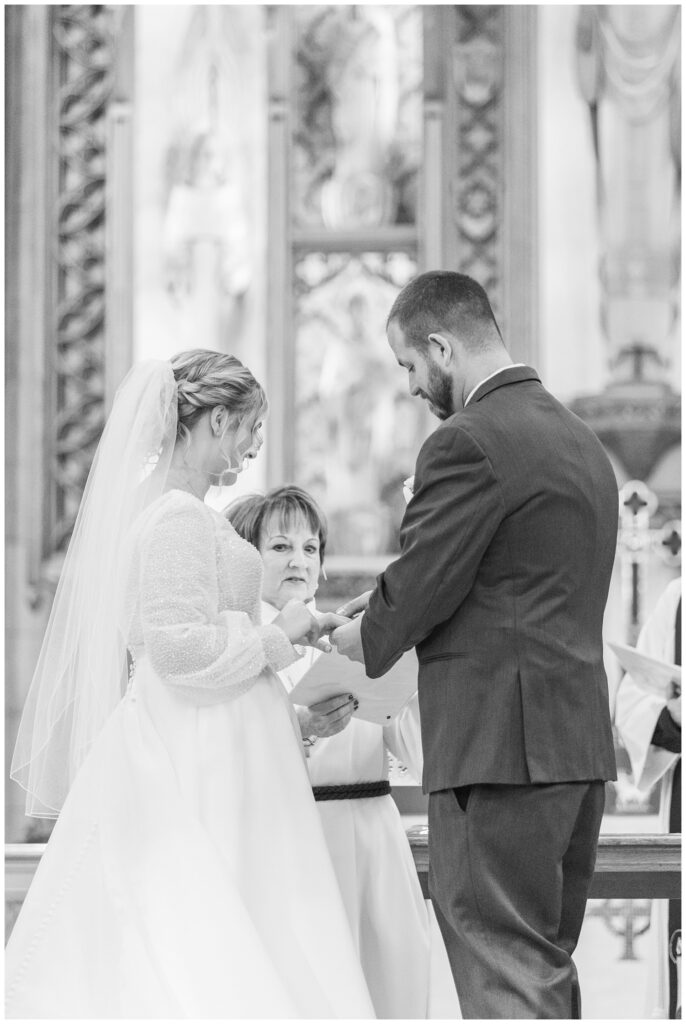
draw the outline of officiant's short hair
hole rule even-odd
[[[237,498],[223,510],[223,514],[236,530],[238,534],[259,550],[262,538],[263,530],[273,516],[277,516],[281,524],[287,528],[300,519],[304,520],[318,536],[320,559],[323,563],[328,533],[328,527],[325,515],[313,497],[305,490],[296,485],[285,485],[272,489],[263,495],[257,493]]]
[[[440,270],[422,273],[406,285],[397,296],[388,315],[386,327],[394,320],[403,332],[407,342],[421,351],[426,350],[429,335],[442,329],[447,330],[461,338],[473,349],[485,347],[498,339],[502,342],[502,337],[486,291],[477,281],[467,275],[451,271]]]

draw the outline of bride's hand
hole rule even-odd
[[[282,629],[292,644],[301,644],[316,647],[329,652],[332,648],[328,640],[328,633],[339,626],[349,621],[346,617],[332,613],[321,613],[313,614],[302,601],[294,599],[286,603],[277,617],[273,620],[273,624]]]

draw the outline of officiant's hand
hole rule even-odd
[[[347,623],[336,628],[331,634],[330,639],[335,645],[339,653],[345,656],[350,660],[364,664],[364,658],[361,640],[361,628],[362,614]]]
[[[366,610],[368,606],[373,590],[369,590],[345,603],[345,604],[336,610],[337,614],[343,615],[351,618]]]
[[[292,644],[298,644],[316,647],[327,652],[332,649],[327,636],[333,629],[350,621],[344,616],[333,613],[319,613],[313,614],[307,606],[301,601],[294,599],[286,603],[277,617],[273,620],[273,624],[281,628]]]
[[[354,711],[358,706],[358,702],[352,694],[339,694],[309,707],[297,706],[296,711],[303,738],[316,737],[324,738],[332,736],[342,731],[348,724]]]

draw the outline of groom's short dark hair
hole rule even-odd
[[[478,282],[466,275],[450,271],[430,271],[420,275],[407,284],[396,298],[387,319],[387,327],[393,321],[397,322],[408,343],[420,349],[425,349],[428,343],[428,336],[435,331],[446,330],[457,336],[470,347],[481,348],[498,337],[502,343],[502,337],[486,292]]]

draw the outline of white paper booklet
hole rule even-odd
[[[661,661],[643,654],[635,648],[620,643],[609,643],[608,645],[616,655],[622,667],[638,683],[661,697],[672,698],[681,688],[681,667],[676,665]]]
[[[328,654],[323,654],[304,677],[298,682],[289,695],[294,704],[309,706],[341,693],[353,693],[360,703],[354,716],[379,725],[388,725],[414,695],[417,690],[418,662],[414,650],[405,653],[402,657],[383,677],[373,680],[366,676],[363,665],[349,660],[335,650]]]

